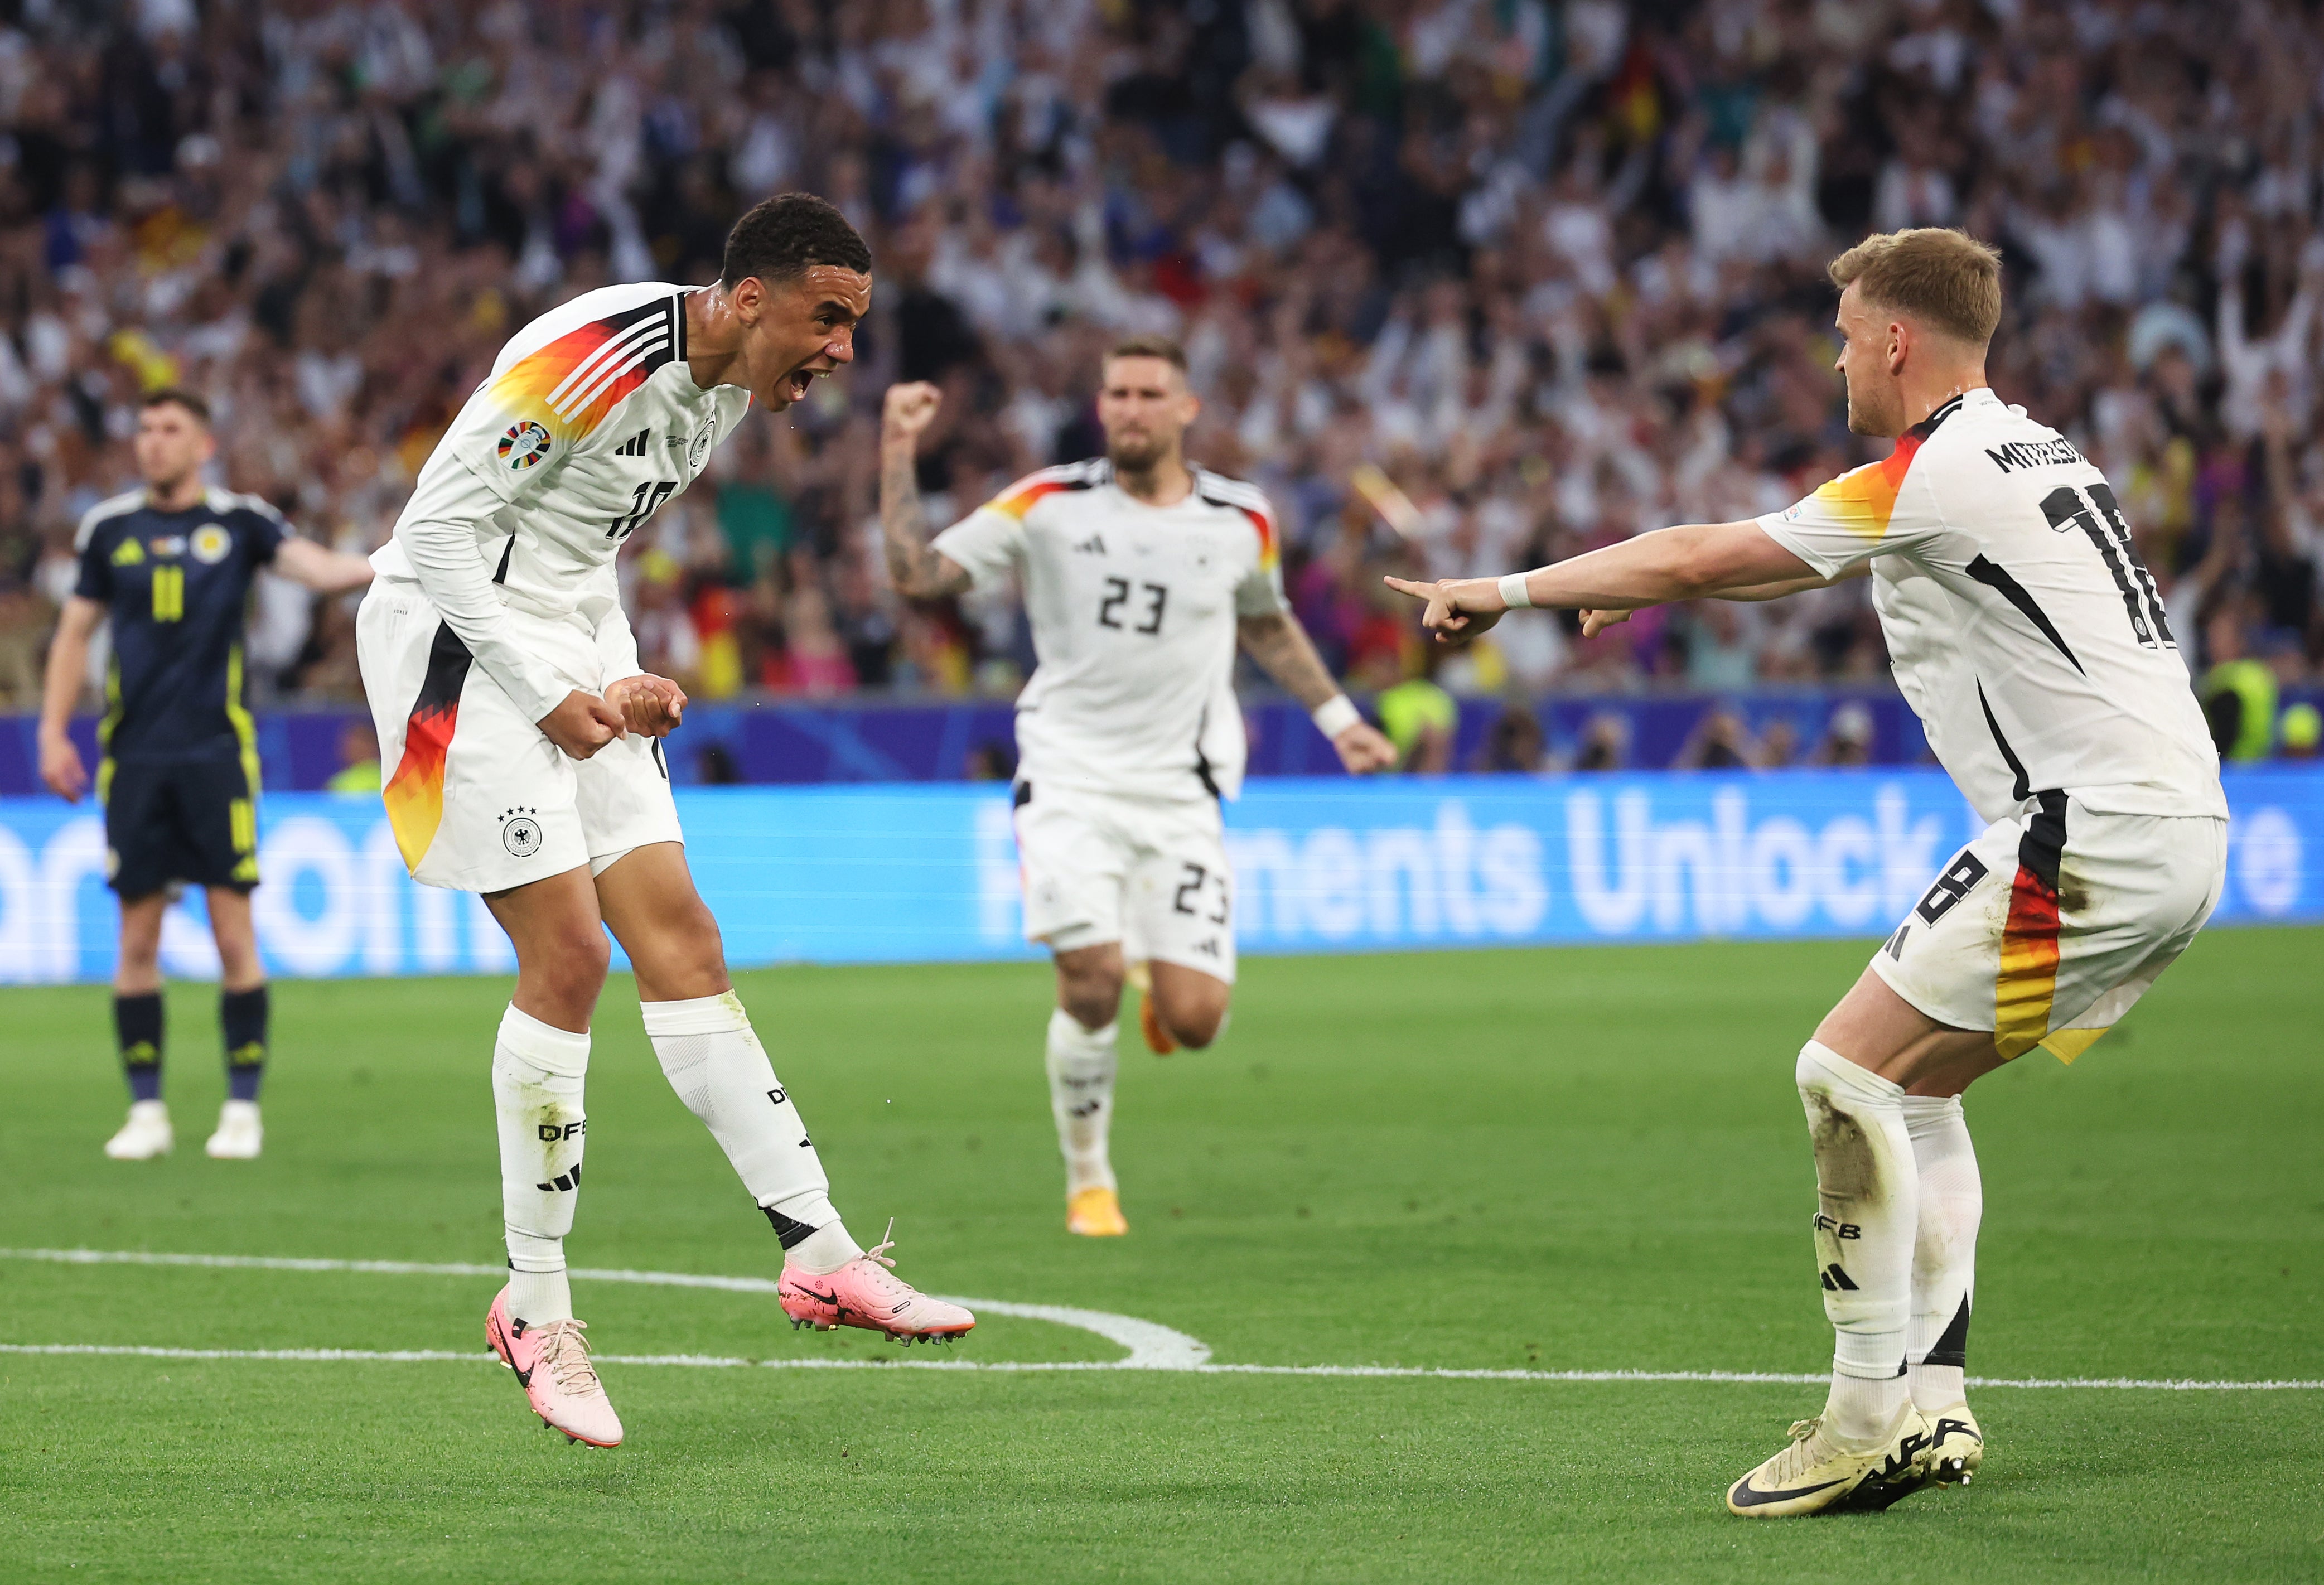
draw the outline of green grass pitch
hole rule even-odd
[[[1724,1515],[1720,1489],[1821,1402],[1812,1386],[1199,1374],[605,1367],[629,1443],[596,1453],[545,1433],[482,1347],[490,1278],[42,1263],[0,1258],[0,1343],[467,1350],[460,1360],[336,1363],[0,1354],[0,1580],[2293,1580],[2324,1575],[2324,1392],[2001,1387],[1975,1395],[1993,1447],[1978,1486],[1923,1493],[1884,1516],[1752,1524]],[[1039,965],[788,970],[746,974],[740,987],[807,1117],[859,1237],[896,1216],[902,1274],[933,1291],[1124,1313],[1193,1333],[1224,1363],[1815,1372],[1829,1361],[1808,1233],[1812,1175],[1790,1075],[1796,1048],[1865,959],[1863,943],[1252,960],[1221,1047],[1156,1062],[1127,1035],[1115,1148],[1132,1236],[1105,1243],[1067,1238],[1039,1054],[1048,980]],[[1970,1370],[1992,1378],[2324,1379],[2323,931],[2210,933],[2118,1031],[2070,1070],[2037,1054],[1981,1084],[1969,1103],[1988,1192]],[[263,1160],[216,1164],[199,1152],[221,1090],[212,991],[171,993],[173,1157],[138,1166],[100,1157],[123,1104],[99,988],[0,991],[4,1245],[492,1264],[501,1258],[486,1064],[503,981],[281,984]],[[779,1252],[707,1137],[667,1091],[621,980],[599,1018],[576,1266],[772,1276]],[[762,1295],[580,1283],[576,1295],[600,1351],[879,1360],[902,1352],[864,1333],[794,1334]],[[981,1361],[1118,1359],[1102,1338],[1040,1321],[992,1318],[954,1357]]]

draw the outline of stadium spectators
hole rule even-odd
[[[2324,41],[2304,5],[2151,0],[1723,0],[1632,8],[1604,0],[152,0],[120,7],[25,1],[0,45],[0,626],[21,634],[67,586],[73,521],[126,477],[125,438],[140,387],[193,385],[218,411],[227,484],[275,500],[305,530],[353,548],[382,539],[429,447],[510,328],[566,296],[617,279],[709,280],[731,217],[772,189],[827,194],[872,239],[880,282],[856,371],[779,424],[758,424],[625,552],[624,585],[647,661],[704,696],[1010,692],[1031,661],[1023,619],[1006,598],[900,607],[872,558],[877,398],[891,378],[934,378],[949,393],[920,480],[933,513],[962,513],[1022,471],[1097,449],[1088,400],[1101,346],[1131,330],[1181,336],[1207,404],[1195,454],[1267,487],[1286,516],[1287,583],[1331,664],[1386,686],[1416,672],[1410,621],[1380,602],[1377,573],[1498,574],[1665,523],[1764,511],[1867,454],[1842,425],[1822,261],[1870,227],[1960,223],[2003,244],[2013,285],[1993,375],[2001,393],[2070,434],[2115,481],[2195,668],[2258,655],[2282,683],[2313,678],[2324,645],[2316,586],[2323,521]],[[1884,668],[1879,636],[1858,585],[1761,608],[1670,610],[1584,641],[1545,621],[1509,628],[1436,674],[1456,694],[1863,677]],[[251,651],[282,693],[343,696],[355,686],[346,613],[268,591]],[[25,693],[19,646],[0,642],[0,689]],[[1579,764],[1621,763],[1612,732],[1596,733]],[[1705,760],[1755,756],[1734,733],[1703,742]],[[1493,762],[1530,764],[1539,747],[1505,733]]]

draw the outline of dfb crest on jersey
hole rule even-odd
[[[231,548],[231,537],[222,525],[213,522],[202,525],[194,531],[189,539],[190,551],[195,559],[206,565],[215,565],[225,559]]]
[[[687,453],[687,466],[690,472],[698,473],[706,459],[707,454],[715,439],[717,428],[717,418],[715,412],[700,431],[692,438]]]
[[[549,431],[537,421],[527,419],[512,426],[506,430],[497,445],[498,455],[512,471],[521,472],[538,464],[552,447],[553,440]]]

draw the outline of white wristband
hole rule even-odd
[[[1527,573],[1517,573],[1505,576],[1499,580],[1499,589],[1507,608],[1512,610],[1530,609],[1534,607],[1526,585]]]
[[[1346,695],[1340,694],[1314,709],[1311,716],[1318,731],[1328,740],[1333,740],[1351,727],[1361,723],[1362,717],[1359,709]]]

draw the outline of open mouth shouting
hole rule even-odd
[[[820,371],[802,366],[793,370],[779,382],[777,388],[777,394],[782,398],[786,405],[798,402],[805,398],[814,379]]]

